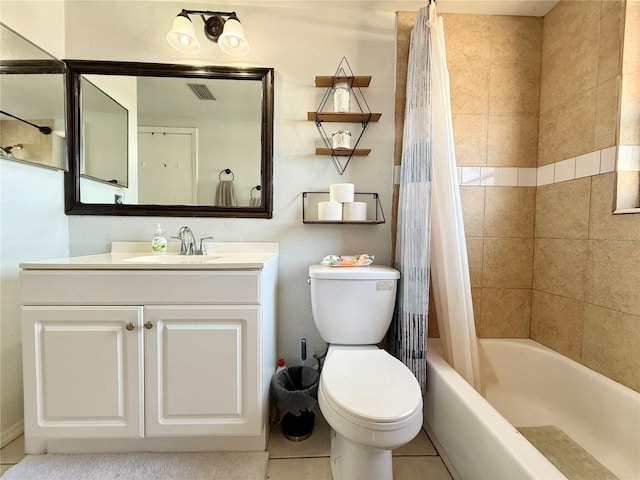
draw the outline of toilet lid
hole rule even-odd
[[[335,351],[327,360],[322,370],[321,379],[324,391],[331,403],[357,418],[383,423],[400,421],[413,415],[422,405],[422,394],[417,381],[412,373],[404,364],[384,350]]]

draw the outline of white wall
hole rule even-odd
[[[14,30],[51,55],[57,58],[64,58],[65,50],[65,27],[64,0],[0,0],[0,20]]]
[[[21,433],[23,414],[21,336],[19,285],[19,263],[25,261],[68,256],[68,223],[64,211],[63,172],[0,159],[0,338],[0,371],[1,379],[0,392],[0,442],[3,446]],[[0,0],[0,20],[53,55],[61,58],[64,54],[64,20],[63,3],[58,1],[14,1]]]
[[[299,341],[304,334],[308,337],[309,355],[325,347],[312,322],[307,275],[307,265],[318,262],[327,254],[374,253],[379,264],[388,264],[390,257],[390,236],[393,142],[395,40],[395,10],[376,11],[377,2],[255,2],[257,6],[226,6],[237,11],[253,50],[246,58],[238,59],[224,55],[215,44],[202,39],[203,49],[198,58],[192,59],[171,49],[164,39],[173,19],[184,5],[170,2],[88,2],[68,1],[66,8],[68,58],[182,63],[237,64],[275,67],[274,174],[274,215],[272,220],[254,219],[158,218],[70,216],[71,253],[75,255],[107,251],[112,240],[149,240],[157,220],[169,234],[187,223],[198,236],[213,235],[217,241],[279,241],[281,250],[278,334],[278,352],[290,362],[299,362]],[[382,113],[381,122],[370,124],[359,146],[373,149],[370,156],[353,158],[344,176],[338,175],[329,157],[314,156],[315,148],[322,143],[314,123],[306,120],[308,111],[315,111],[325,91],[314,86],[315,75],[333,75],[343,55],[347,58],[355,74],[373,76],[371,86],[363,91],[372,110]],[[327,226],[302,224],[301,191],[328,190],[328,185],[337,182],[354,182],[357,190],[380,193],[388,223],[376,226]],[[201,34],[201,20],[195,17],[197,35]],[[223,9],[228,2],[218,2],[215,9]]]
[[[0,313],[1,341],[0,345],[1,397],[0,409],[2,445],[21,433],[23,414],[21,338],[19,277],[19,262],[68,256],[68,225],[64,209],[63,172],[24,164],[8,160],[0,160],[0,196],[1,202],[0,225],[1,234],[0,239],[0,277],[1,281],[0,296],[1,306]]]

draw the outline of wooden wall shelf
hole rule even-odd
[[[372,149],[342,149],[322,148],[316,147],[316,155],[325,155],[348,156],[368,156]]]
[[[343,57],[334,75],[330,76],[315,76],[315,85],[319,88],[326,88],[326,91],[316,111],[308,112],[307,119],[315,123],[326,148],[316,148],[316,155],[322,155],[331,156],[335,167],[339,174],[343,174],[353,156],[368,156],[372,149],[357,149],[358,145],[369,123],[378,122],[381,117],[381,113],[372,113],[361,89],[369,86],[372,78],[371,76],[355,76],[346,58]],[[332,149],[333,144],[323,126],[323,122],[348,123],[360,123],[361,129],[360,134],[354,137],[355,142],[350,145],[351,149]],[[347,83],[351,86],[349,94],[352,108],[360,111],[339,112],[325,111],[332,95],[334,85],[340,83]]]
[[[315,81],[316,87],[333,87],[337,83],[349,83],[353,87],[368,87],[372,78],[371,76],[316,76]]]
[[[349,123],[378,122],[381,117],[381,113],[337,112],[308,112],[308,121],[324,122],[322,121],[331,122],[344,122]]]
[[[380,199],[378,193],[360,192],[355,192],[354,197],[356,201],[367,202],[367,220],[358,221],[340,220],[331,221],[323,220],[319,220],[317,215],[318,205],[319,201],[328,201],[330,197],[329,192],[302,192],[302,212],[304,224],[341,224],[364,225],[372,225],[385,223],[385,218]]]

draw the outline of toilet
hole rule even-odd
[[[331,472],[334,480],[392,480],[392,450],[409,442],[418,434],[422,426],[422,395],[418,382],[410,370],[396,358],[376,346],[384,337],[392,319],[399,271],[383,266],[351,267],[336,267],[312,264],[309,269],[313,318],[320,335],[330,346],[321,372],[318,396],[320,410],[331,428]]]

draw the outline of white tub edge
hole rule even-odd
[[[462,479],[486,480],[541,479],[567,479],[564,475],[556,468],[534,447],[476,391],[441,358],[439,339],[430,339],[428,340],[427,357],[427,389],[424,402],[424,424],[445,463],[454,477]]]
[[[640,479],[640,393],[548,347],[530,339],[506,339],[482,338],[480,343],[490,362],[482,368],[497,369],[498,385],[484,385],[486,398],[511,424],[524,426],[555,425],[584,448],[604,466],[621,479]],[[519,407],[513,411],[514,399]]]

